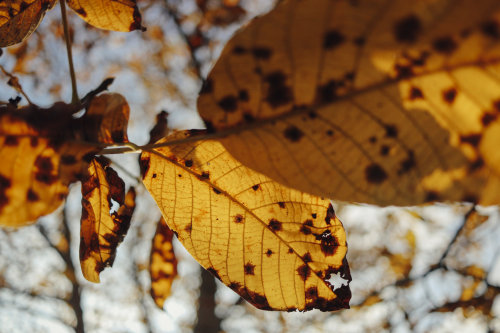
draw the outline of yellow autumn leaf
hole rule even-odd
[[[229,41],[207,79],[198,99],[198,109],[209,130],[215,131],[227,150],[242,163],[290,187],[337,200],[385,205],[412,205],[435,201],[470,201],[485,204],[500,204],[500,152],[497,148],[500,139],[500,4],[497,0],[449,2],[444,0],[408,2],[404,0],[370,1],[289,0],[280,2],[270,13],[253,21],[241,30]]]
[[[96,140],[103,143],[119,143],[128,141],[127,131],[130,109],[126,100],[122,95],[115,93],[102,94],[92,99],[84,117],[84,124],[86,133],[86,137],[90,140]]]
[[[80,260],[82,272],[85,278],[92,282],[99,282],[99,273],[106,267],[112,265],[116,255],[116,250],[128,231],[132,214],[135,207],[135,189],[131,187],[126,196],[124,182],[109,165],[110,161],[103,157],[95,157],[90,164],[88,173],[82,181],[82,206],[80,252]],[[117,211],[110,214],[113,205],[113,201],[120,205]]]
[[[21,42],[31,34],[36,29],[43,18],[46,11],[52,8],[56,2],[56,0],[6,0],[0,2],[0,47],[6,47]]]
[[[151,278],[151,288],[150,293],[153,299],[159,308],[163,308],[164,302],[171,292],[172,283],[177,276],[177,261],[172,244],[173,232],[167,225],[164,219],[162,217],[157,225],[157,228],[152,243],[149,270]]]
[[[330,311],[348,307],[350,292],[348,285],[351,278],[345,257],[347,249],[345,232],[329,201],[288,188],[246,167],[232,157],[218,141],[203,141],[160,148],[141,154],[141,166],[144,184],[158,204],[169,227],[178,235],[178,239],[202,266],[256,307],[267,310],[309,310],[315,308],[324,311]],[[179,140],[188,136],[188,132],[182,132],[168,138],[172,140]],[[336,276],[342,284],[334,282]]]
[[[88,157],[97,150],[95,146],[76,141],[76,133],[71,130],[76,121],[72,117],[71,106],[59,103],[48,109],[42,109],[32,105],[19,109],[10,106],[0,107],[0,145],[2,160],[0,164],[0,225],[17,227],[34,222],[40,217],[48,214],[55,210],[63,201],[67,194],[69,184],[78,180],[86,171],[88,163]]]
[[[122,0],[118,1],[114,0],[68,0],[67,2],[69,7],[73,9],[81,18],[91,25],[102,29],[127,32],[139,29],[142,30],[146,30],[141,24],[142,19],[135,0]]]

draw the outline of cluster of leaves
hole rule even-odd
[[[153,143],[142,147],[140,161],[143,183],[157,203],[167,223],[159,222],[151,254],[152,295],[161,307],[176,274],[176,262],[171,243],[173,233],[202,266],[256,307],[268,310],[335,310],[347,307],[350,298],[346,235],[328,199],[384,205],[414,205],[437,201],[466,201],[484,204],[499,204],[500,158],[498,150],[500,99],[498,70],[500,30],[497,1],[466,2],[450,7],[446,1],[408,3],[401,0],[383,2],[282,1],[274,10],[240,30],[228,44],[203,85],[197,106],[208,131],[183,131],[165,137],[165,123],[160,122],[150,135]],[[135,204],[133,187],[125,195],[125,184],[101,154],[139,149],[127,140],[128,103],[118,94],[99,94],[107,85],[102,86],[76,104],[58,103],[46,110],[32,104],[19,108],[13,103],[0,107],[2,156],[10,160],[0,170],[0,224],[18,227],[53,211],[64,200],[69,183],[82,181],[82,211],[80,257],[83,275],[91,281],[99,282],[99,273],[113,262],[117,247],[127,231]],[[125,31],[141,29],[140,16],[134,1],[68,1],[68,5],[90,24],[102,28]],[[27,38],[54,2],[35,1],[31,3],[21,1],[5,7],[0,28],[5,39],[0,46],[7,46]],[[408,257],[390,257],[403,276],[409,275]],[[228,10],[228,23],[241,15]],[[337,274],[343,281],[339,287],[332,281]],[[188,44],[196,49],[195,33]],[[79,118],[74,115],[85,107],[85,113]],[[475,86],[478,81],[485,82],[485,88]],[[116,18],[102,13],[117,13]],[[109,146],[124,146],[115,151]],[[108,6],[126,6],[116,10]],[[202,0],[198,5],[207,10]]]

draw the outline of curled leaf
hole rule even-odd
[[[497,148],[500,137],[500,78],[498,69],[500,62],[500,7],[496,0],[450,2],[445,0],[408,2],[403,0],[380,2],[366,1],[290,0],[281,2],[269,14],[256,19],[237,33],[227,45],[208,77],[198,100],[199,111],[210,130],[217,132],[228,151],[244,164],[288,186],[333,199],[382,205],[412,205],[435,201],[468,201],[489,204],[500,204],[500,154]]]
[[[142,30],[146,30],[141,24],[141,15],[136,4],[136,0],[122,0],[118,1],[112,0],[68,0],[67,3],[81,18],[91,25],[102,29],[127,32],[139,29]]]
[[[127,102],[122,95],[115,93],[106,93],[93,98],[90,103],[88,109],[83,118],[86,132],[86,137],[90,140],[96,140],[103,143],[119,143],[128,141],[127,130],[130,110]]]
[[[99,274],[104,268],[113,264],[118,246],[124,238],[129,228],[131,217],[135,207],[135,189],[131,187],[126,196],[124,182],[109,165],[110,161],[103,157],[95,157],[90,164],[88,174],[82,181],[82,207],[80,253],[80,260],[83,276],[91,282],[99,282]],[[117,211],[110,213],[113,208],[113,203],[120,205]]]
[[[46,11],[52,8],[56,2],[56,0],[9,0],[0,2],[0,47],[6,47],[21,42],[31,34],[36,29],[43,18]]]
[[[302,310],[319,309],[323,311],[330,311],[349,307],[350,291],[348,284],[351,279],[345,255],[347,248],[345,232],[329,201],[290,189],[246,167],[232,157],[218,141],[204,141],[193,143],[178,144],[141,154],[141,165],[144,177],[143,182],[158,204],[168,225],[177,234],[180,241],[202,266],[257,308],[268,310]],[[172,140],[189,136],[186,132],[175,134]],[[343,283],[336,283],[334,276]]]
[[[163,218],[157,224],[156,232],[153,239],[152,244],[149,269],[151,278],[151,288],[150,292],[156,304],[159,308],[163,308],[164,303],[166,299],[170,294],[173,281],[177,276],[177,260],[172,246],[173,231],[168,227]]]

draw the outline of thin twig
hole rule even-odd
[[[79,103],[76,78],[73,64],[71,44],[67,19],[65,0],[61,0],[60,3],[61,13],[63,26],[64,30],[64,34],[67,52],[68,61],[71,80],[72,90],[72,104],[76,104]]]
[[[20,83],[19,82],[18,78],[9,72],[2,66],[0,64],[0,69],[3,73],[5,75],[9,77],[9,79],[8,84],[12,87],[18,92],[23,95],[23,97],[27,100],[29,104],[33,104],[32,102],[24,91]]]

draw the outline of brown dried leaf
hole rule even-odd
[[[36,29],[43,18],[46,11],[52,8],[56,2],[56,0],[9,0],[0,2],[0,47],[6,47],[21,42],[25,39]]]
[[[48,109],[41,109],[33,105],[18,109],[11,106],[0,107],[0,145],[2,160],[0,164],[0,225],[18,227],[34,221],[39,217],[50,213],[60,205],[66,196],[69,184],[78,180],[88,167],[87,157],[95,152],[96,147],[76,141],[76,132],[72,130],[76,125],[76,121],[72,117],[72,107],[63,103],[59,103]]]
[[[256,307],[267,310],[304,310],[319,309],[323,311],[330,311],[349,307],[350,291],[348,284],[351,279],[345,255],[347,250],[346,237],[342,224],[337,218],[329,201],[290,189],[246,167],[232,157],[218,141],[203,141],[160,148],[141,154],[141,167],[144,177],[143,182],[159,206],[168,225],[177,234],[180,241],[202,266]],[[170,137],[173,141],[188,136],[185,131]],[[331,284],[335,275],[344,281],[341,286]]]
[[[280,2],[272,12],[255,20],[236,34],[226,46],[208,78],[198,101],[199,111],[210,130],[226,134],[221,141],[231,154],[246,165],[286,185],[314,194],[345,201],[389,205],[412,205],[434,201],[468,201],[490,204],[500,204],[500,152],[497,148],[500,137],[500,4],[497,0],[451,2],[446,0],[409,2],[404,0],[372,1],[289,0]]]
[[[151,288],[150,292],[156,304],[159,308],[163,308],[164,302],[171,292],[172,283],[177,276],[177,261],[172,244],[173,232],[167,225],[164,219],[162,217],[157,226],[156,232],[153,239],[152,244],[149,269],[151,278]]]
[[[112,265],[115,258],[117,247],[124,238],[129,228],[131,217],[135,207],[135,188],[130,188],[126,196],[124,182],[109,165],[110,161],[103,157],[95,157],[90,164],[88,173],[82,181],[82,207],[80,253],[80,260],[82,272],[85,278],[92,282],[99,282],[99,273],[106,267]],[[110,213],[114,201],[120,205],[117,212]]]
[[[91,25],[98,28],[109,30],[126,32],[136,30],[146,30],[141,24],[141,15],[136,4],[137,0],[122,0],[118,1],[114,0],[68,0],[67,3],[81,18]]]
[[[130,110],[127,101],[122,95],[115,93],[106,93],[93,98],[91,101],[87,111],[83,118],[87,139],[104,143],[117,143],[128,142],[127,129]]]

